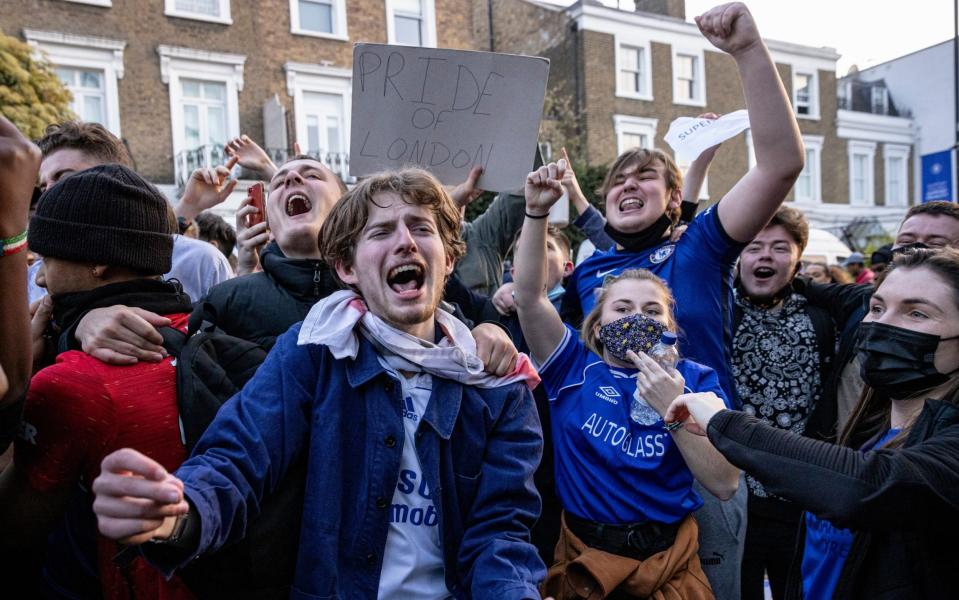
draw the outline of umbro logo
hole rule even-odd
[[[595,392],[595,396],[606,402],[616,405],[618,405],[618,401],[615,399],[621,396],[617,389],[611,386],[599,386],[598,391]]]

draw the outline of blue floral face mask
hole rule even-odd
[[[602,326],[599,331],[599,339],[612,356],[624,361],[628,361],[626,354],[629,350],[639,353],[640,351],[648,353],[659,340],[665,328],[662,323],[645,315],[639,314],[633,314]]]

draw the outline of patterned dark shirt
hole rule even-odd
[[[759,308],[737,292],[736,301],[742,312],[742,318],[734,334],[732,364],[734,380],[743,411],[775,427],[802,434],[811,408],[819,401],[822,391],[819,354],[815,330],[806,309],[806,299],[796,294],[787,297],[777,311]],[[759,497],[776,497],[766,491],[761,484],[747,473],[746,478],[749,492]]]

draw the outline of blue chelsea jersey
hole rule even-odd
[[[540,374],[550,403],[555,459],[555,477],[557,493],[565,509],[582,518],[609,524],[633,523],[650,520],[669,523],[676,522],[702,505],[702,500],[692,489],[693,478],[670,434],[664,430],[662,418],[650,426],[641,425],[629,419],[629,404],[636,392],[635,369],[622,369],[609,366],[577,339],[575,331],[568,327],[562,342],[541,367]],[[676,367],[686,380],[686,392],[712,391],[726,400],[713,370],[688,360],[681,360]]]
[[[745,245],[730,238],[720,223],[716,207],[712,206],[693,220],[677,244],[666,240],[651,248],[637,252],[612,250],[595,253],[577,267],[567,288],[578,295],[584,316],[594,307],[596,289],[601,288],[606,275],[618,275],[628,269],[642,268],[652,271],[669,285],[676,302],[675,314],[680,330],[679,342],[682,355],[712,368],[718,374],[720,383],[728,398],[735,398],[730,366],[731,360],[733,295],[732,290],[734,263]]]

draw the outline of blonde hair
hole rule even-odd
[[[666,311],[667,323],[665,328],[669,331],[676,332],[677,326],[674,315],[675,301],[670,289],[665,281],[647,269],[629,269],[617,276],[608,275],[604,280],[602,287],[595,290],[597,295],[594,306],[584,320],[581,329],[581,340],[588,349],[598,356],[603,356],[603,346],[595,329],[601,318],[603,306],[613,285],[624,280],[648,281],[654,284],[663,294],[666,300]]]
[[[425,170],[409,168],[397,171],[389,171],[373,175],[361,181],[335,204],[320,230],[318,242],[321,255],[335,273],[337,262],[346,267],[352,266],[359,237],[368,220],[371,204],[376,204],[375,198],[379,193],[391,192],[400,196],[407,204],[429,207],[434,215],[436,226],[447,256],[456,261],[465,253],[465,244],[461,238],[461,213],[449,195],[439,182]]]

